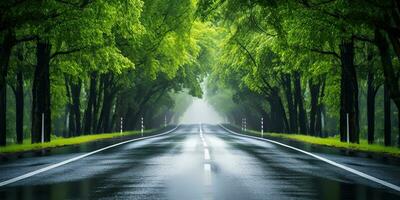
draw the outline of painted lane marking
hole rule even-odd
[[[204,163],[204,168],[205,176],[204,183],[206,186],[210,186],[211,184],[211,165],[207,163],[205,165]]]
[[[207,163],[205,164],[204,165],[204,171],[207,172],[211,172],[211,165]]]
[[[204,151],[204,159],[206,160],[210,160],[210,154],[208,148],[205,148]]]
[[[208,147],[207,143],[203,141],[203,145],[204,147]]]
[[[168,134],[176,130],[179,126],[178,124],[175,128],[166,132],[151,136],[143,137],[129,140],[115,144],[96,150],[67,160],[39,169],[19,176],[2,182],[0,182],[0,187],[11,184],[16,182],[33,176],[50,170],[67,164],[76,161],[94,154],[108,149],[128,143],[141,140],[152,138]]]
[[[233,134],[250,138],[266,141],[272,143],[291,149],[305,154],[332,165],[364,178],[369,180],[387,187],[392,189],[398,192],[400,192],[400,186],[387,182],[383,180],[367,174],[357,170],[338,163],[328,159],[314,154],[295,147],[290,146],[273,140],[246,135],[238,133],[232,131],[220,124],[221,127],[227,131]]]

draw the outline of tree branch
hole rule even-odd
[[[26,36],[19,38],[16,39],[16,44],[23,42],[33,41],[34,40],[38,40],[38,36],[36,35],[29,35],[27,36]]]
[[[367,36],[363,36],[353,35],[353,37],[352,35],[353,39],[357,40],[371,43],[375,43],[375,40],[373,39],[368,38]]]
[[[85,48],[72,48],[74,49],[70,49],[65,51],[58,51],[51,55],[50,59],[52,59],[57,56],[62,55],[68,54],[80,51],[84,49]]]
[[[257,63],[253,56],[252,55],[246,47],[240,43],[240,41],[235,38],[234,40],[236,41],[243,50],[245,50],[246,53],[249,57],[255,66],[257,67]]]
[[[340,55],[335,52],[331,51],[326,51],[318,49],[309,49],[313,52],[314,52],[326,55],[331,55],[339,59],[340,59]]]

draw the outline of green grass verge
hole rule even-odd
[[[52,136],[50,142],[43,143],[39,143],[31,144],[29,139],[25,139],[22,144],[11,144],[4,147],[0,147],[0,153],[12,153],[43,149],[48,148],[60,147],[62,146],[80,144],[98,140],[120,137],[126,136],[137,135],[141,133],[140,131],[127,131],[129,132],[117,133],[106,133],[100,134],[86,135],[75,137],[67,138]],[[155,131],[155,129],[144,130],[145,134],[150,132]]]
[[[377,153],[387,154],[396,157],[400,157],[400,148],[392,146],[385,146],[378,144],[368,144],[367,140],[361,139],[359,144],[342,142],[340,141],[339,137],[333,137],[323,138],[317,137],[298,134],[292,134],[270,133],[264,133],[265,136],[280,138],[298,141],[307,143],[312,144],[325,146],[339,148],[352,150],[357,151]],[[257,136],[261,136],[261,132],[249,130],[249,133]]]

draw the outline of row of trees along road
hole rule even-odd
[[[228,114],[229,118],[237,124],[241,124],[241,118],[247,116],[249,124],[258,128],[260,117],[264,117],[267,130],[275,132],[299,133],[325,137],[323,127],[334,127],[333,132],[339,132],[341,141],[347,141],[347,118],[349,125],[349,140],[353,143],[360,143],[360,132],[364,134],[370,143],[374,143],[376,124],[383,125],[384,145],[392,145],[392,129],[400,131],[400,67],[399,63],[400,53],[400,3],[395,0],[382,1],[378,0],[303,0],[283,1],[279,0],[263,1],[220,0],[214,1],[202,0],[201,5],[203,18],[213,21],[223,27],[221,48],[218,67],[217,65],[210,79],[212,83],[219,81],[224,87],[229,86],[231,91],[225,91],[225,95],[233,95],[233,100],[241,105],[234,107],[227,107],[217,96],[224,97],[220,86],[210,84],[210,98],[215,99],[214,104]],[[384,115],[383,123],[375,121],[375,112],[380,117]],[[360,126],[366,121],[366,128]],[[400,137],[397,137],[397,144],[400,144]],[[391,103],[395,105],[395,111]]]
[[[200,84],[207,67],[206,57],[211,42],[212,32],[208,23],[198,21],[195,16],[197,4],[190,0],[145,0],[69,0],[65,1],[57,0],[52,1],[30,0],[9,0],[0,2],[0,145],[5,146],[9,137],[9,144],[15,137],[17,143],[22,143],[24,138],[30,136],[32,143],[41,142],[42,116],[44,117],[44,141],[50,141],[52,133],[69,137],[85,134],[109,132],[119,130],[119,119],[123,116],[126,130],[136,129],[142,115],[147,118],[144,126],[149,127],[154,120],[164,121],[164,114],[168,113],[168,120],[173,113],[167,111],[173,107],[174,102],[170,94],[184,89],[194,96],[202,96]]]

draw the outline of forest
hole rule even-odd
[[[0,53],[1,68],[0,77],[0,145],[22,143],[25,138],[30,138],[32,143],[42,142],[42,127],[44,132],[44,141],[50,141],[52,135],[71,137],[87,134],[119,131],[120,119],[123,118],[125,130],[137,129],[143,116],[145,127],[157,127],[164,122],[164,118],[171,120],[173,115],[171,109],[174,105],[173,93],[184,90],[195,96],[201,97],[200,83],[208,64],[206,58],[210,43],[208,39],[209,25],[195,19],[197,4],[192,1],[170,1],[156,0],[152,1],[130,0],[53,0],[49,1],[35,0],[7,0],[0,3],[0,30],[1,34]]]
[[[325,137],[339,135],[340,141],[356,143],[366,139],[369,144],[376,143],[387,145],[400,145],[399,129],[400,125],[400,78],[400,3],[394,0],[303,0],[281,1],[277,0],[261,1],[219,0],[221,1],[205,1],[201,4],[203,16],[222,28],[218,57],[218,65],[215,65],[210,76],[208,97],[214,106],[229,117],[230,122],[240,126],[243,118],[252,129],[260,130],[260,119],[263,118],[265,130],[269,132],[288,133],[296,133],[320,137]],[[215,85],[216,80],[221,84]]]
[[[338,136],[339,141],[357,143],[361,140],[386,145],[400,145],[400,3],[395,0],[44,0],[8,0],[0,2],[0,145],[21,143],[28,137],[32,143],[40,142],[44,130],[44,141],[50,141],[52,135],[71,137],[87,134],[114,132],[119,130],[119,120],[123,117],[126,131],[139,128],[141,117],[145,118],[145,127],[159,127],[166,117],[170,122],[177,117],[173,110],[182,103],[176,96],[180,92],[186,92],[192,96],[205,98],[232,123],[240,126],[242,119],[247,118],[249,128],[259,129],[260,119],[265,121],[264,130],[268,132],[304,134],[319,137]],[[206,81],[206,92],[204,96],[201,86],[202,81]]]

